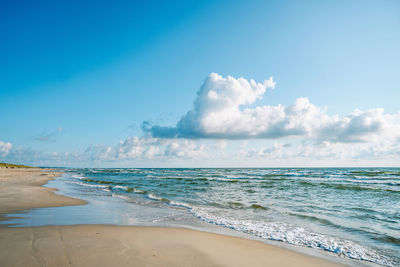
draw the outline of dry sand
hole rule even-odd
[[[79,225],[77,226],[58,226],[14,228],[0,227],[0,266],[152,266],[339,266],[335,263],[305,255],[285,249],[265,244],[257,241],[185,229],[148,227],[100,225]],[[84,201],[54,194],[52,189],[40,187],[50,179],[55,177],[58,173],[46,172],[40,169],[0,169],[0,214],[9,213],[37,207],[59,206],[84,204]]]

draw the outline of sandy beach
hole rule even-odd
[[[100,225],[79,225],[75,226],[58,226],[11,228],[4,226],[0,226],[0,266],[339,266],[336,263],[313,257],[257,241],[234,237],[179,228],[170,228]],[[0,168],[0,215],[35,208],[85,204],[85,201],[55,194],[53,189],[42,187],[47,181],[56,177],[58,173],[41,169],[12,169]]]
[[[0,168],[0,215],[8,213],[16,212],[33,208],[52,207],[71,205],[78,205],[85,204],[85,201],[59,195],[53,193],[54,189],[43,187],[42,186],[59,175],[59,173],[37,168]]]

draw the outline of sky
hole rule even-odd
[[[92,167],[275,167],[400,166],[400,2],[387,0],[313,1],[39,1],[8,1],[0,3],[0,161],[41,166]]]

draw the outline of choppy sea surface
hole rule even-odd
[[[400,168],[306,168],[246,169],[242,168],[222,169],[124,169],[65,169],[67,182],[105,198],[118,198],[132,207],[136,205],[154,208],[154,212],[141,213],[139,209],[127,212],[137,212],[136,217],[150,216],[154,220],[177,220],[190,217],[211,224],[250,234],[264,239],[280,241],[290,244],[309,247],[334,253],[346,258],[365,261],[387,266],[400,266]],[[165,211],[166,216],[154,216]]]

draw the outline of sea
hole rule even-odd
[[[35,209],[18,216],[10,216],[10,222],[17,226],[52,224],[103,223],[129,225],[194,226],[205,227],[215,232],[224,229],[254,237],[260,240],[272,241],[292,246],[310,248],[347,259],[351,263],[367,263],[385,266],[400,266],[400,168],[153,168],[87,168],[85,169],[60,169],[63,173],[62,177],[49,182],[48,186],[59,188],[59,193],[87,200],[87,205],[71,207]]]

